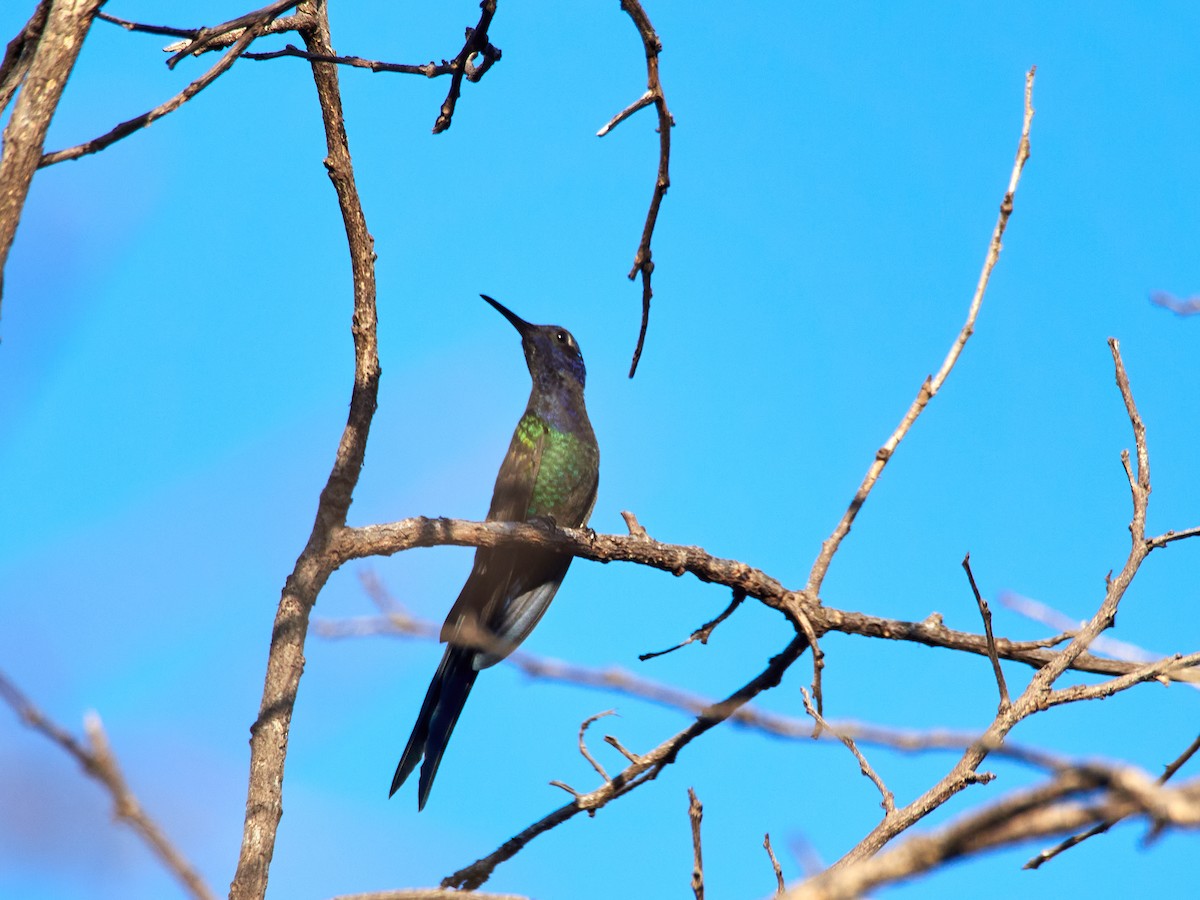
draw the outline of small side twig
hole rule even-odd
[[[780,896],[784,893],[786,886],[780,864],[772,848],[769,832],[764,835],[763,846],[770,860],[776,880],[776,896]]]
[[[24,725],[48,738],[75,759],[87,774],[105,787],[112,798],[115,817],[129,825],[196,900],[215,900],[215,895],[194,868],[168,839],[158,824],[147,815],[130,789],[114,755],[98,715],[93,712],[87,714],[84,724],[87,746],[47,717],[4,674],[0,672],[0,696],[13,710]]]
[[[894,794],[889,790],[858,748],[853,739],[832,729],[815,708],[807,691],[801,687],[801,693],[805,710],[822,729],[830,731],[848,748],[859,764],[861,773],[873,783],[881,794],[881,805],[885,812],[885,817],[895,812],[895,805]]]
[[[659,74],[659,57],[663,46],[639,0],[621,0],[621,7],[631,18],[642,40],[646,58],[647,74],[647,89],[639,98],[619,112],[596,133],[601,138],[634,113],[651,104],[655,105],[658,114],[659,162],[655,185],[639,245],[628,278],[633,281],[640,272],[642,283],[642,314],[639,333],[628,376],[633,379],[642,354],[647,330],[652,295],[651,278],[654,268],[651,249],[651,241],[662,201],[670,185],[669,169],[671,129],[675,123],[667,105]]]
[[[624,520],[628,529],[630,536],[648,538],[649,536],[647,530],[642,526],[633,512],[628,510],[621,510],[620,514]]]
[[[581,753],[605,782],[610,782],[611,778],[599,762],[590,754],[585,741],[585,734],[590,725],[601,718],[616,714],[616,709],[610,709],[590,716],[581,723],[578,734],[578,745]]]
[[[703,811],[703,807],[693,789],[689,786],[688,790],[689,802],[689,815],[694,853],[694,859],[691,880],[691,886],[696,900],[704,900],[704,883],[701,838],[701,823]]]
[[[992,616],[987,602],[981,595],[974,578],[970,563],[969,551],[964,557],[962,564],[967,576],[983,621],[989,656],[1000,695],[1000,703],[999,708],[1001,712],[1011,707],[1011,701],[1005,679],[999,662],[992,625]]]
[[[639,661],[644,661],[671,653],[698,640],[702,644],[706,645],[709,638],[717,626],[728,618],[740,605],[746,598],[746,593],[741,590],[735,589],[730,603],[723,612],[694,631],[688,638],[676,645],[665,650],[639,654]]]
[[[496,0],[481,0],[481,14],[478,24],[473,28],[466,28],[466,39],[463,47],[450,65],[452,72],[451,84],[446,98],[442,105],[432,130],[432,134],[439,134],[450,128],[457,101],[460,95],[462,81],[464,77],[473,82],[478,81],[491,66],[501,58],[501,51],[488,42],[488,30],[496,11]],[[477,54],[484,59],[478,67],[473,66],[472,61]]]
[[[264,27],[298,4],[301,0],[277,0],[275,2],[215,26],[197,29],[189,41],[177,50],[167,61],[168,68],[173,69],[183,59],[190,55],[202,52],[213,39],[243,30],[254,30],[258,35]],[[244,32],[237,34],[235,44],[240,44],[244,35]]]
[[[614,736],[610,735],[606,735],[604,739],[606,743],[618,751],[628,760],[635,765],[641,762],[642,757],[629,750]]]

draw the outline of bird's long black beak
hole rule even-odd
[[[516,329],[523,337],[536,326],[522,319],[504,306],[492,298],[484,294],[480,294],[481,297],[503,315]]]

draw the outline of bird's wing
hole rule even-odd
[[[524,637],[540,615],[513,640],[506,636],[511,630],[510,617],[522,618],[520,608],[508,609],[530,585],[520,585],[537,569],[544,569],[530,559],[524,548],[509,546],[493,548],[479,548],[469,577],[447,617],[441,632],[441,640],[466,646],[482,646],[492,637],[499,642],[488,655],[494,662],[508,654],[502,644],[514,646]],[[536,419],[527,414],[518,425],[497,477],[492,500],[487,517],[488,521],[522,521],[526,519],[546,440],[545,429]]]

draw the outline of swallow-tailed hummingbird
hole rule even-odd
[[[580,527],[586,524],[594,504],[598,486],[599,450],[584,404],[585,364],[578,345],[571,333],[557,325],[531,325],[490,297],[481,295],[518,330],[533,385],[526,409],[518,423],[497,477],[487,520],[515,522],[538,520],[554,526]],[[572,556],[525,545],[507,545],[477,548],[473,568],[442,628],[441,640],[448,645],[429,687],[414,728],[396,770],[389,795],[393,795],[422,760],[418,797],[419,809],[423,809],[449,739],[479,671],[502,660],[529,635],[547,609],[571,564]]]

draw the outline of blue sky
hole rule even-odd
[[[1015,590],[1083,619],[1101,602],[1104,574],[1125,560],[1129,501],[1118,454],[1132,443],[1105,340],[1117,336],[1149,434],[1153,483],[1149,530],[1197,526],[1200,401],[1192,386],[1198,323],[1151,306],[1150,291],[1200,292],[1198,9],[1192,4],[955,4],[932,8],[761,3],[748,10],[653,2],[647,8],[663,40],[662,78],[675,120],[670,188],[655,237],[655,304],[640,374],[627,380],[641,292],[626,280],[653,183],[658,139],[648,110],[599,140],[594,132],[645,88],[642,49],[629,20],[612,4],[502,4],[490,37],[505,55],[479,85],[467,85],[449,133],[429,135],[446,82],[342,71],[351,151],[378,257],[382,391],[351,524],[424,514],[480,518],[529,385],[515,334],[477,295],[486,291],[531,321],[564,323],[578,338],[589,366],[588,403],[603,455],[594,529],[620,533],[627,508],[657,537],[743,560],[798,588],[874,454],[961,327],[1019,136],[1024,71],[1038,64],[1032,154],[976,334],[947,385],[900,449],[833,565],[823,593],[826,604],[916,621],[937,610],[953,628],[980,627],[959,563],[968,550],[985,596]],[[352,369],[349,272],[311,79],[300,61],[242,62],[180,111],[104,152],[38,173],[7,267],[0,350],[0,664],[52,717],[76,730],[86,709],[98,710],[136,791],[220,893],[230,880],[240,838],[248,749],[277,595],[307,535],[345,417]],[[379,638],[334,642],[313,636],[294,722],[271,896],[293,898],[435,883],[563,802],[551,778],[589,789],[596,778],[574,747],[579,721],[614,705],[592,743],[611,770],[620,764],[600,735],[645,750],[684,725],[682,714],[495,669],[479,680],[422,815],[409,788],[388,802],[385,791],[440,651],[430,644]],[[654,784],[534,842],[487,886],[542,897],[689,896],[688,785],[705,803],[706,878],[713,895],[764,896],[774,884],[760,841],[769,830],[790,881],[801,842],[830,864],[878,820],[877,795],[842,747],[780,741],[725,727],[694,744]],[[789,637],[778,615],[748,603],[708,643],[644,664],[636,654],[674,644],[726,605],[726,592],[650,570],[578,562],[527,650],[591,665],[610,665],[716,696],[754,675]],[[40,898],[173,896],[173,884],[132,836],[111,824],[106,796],[57,751],[0,713],[0,895]],[[996,706],[986,659],[831,635],[824,643],[826,715],[913,728],[983,728]],[[1030,874],[1019,867],[1039,846],[997,854],[889,895],[954,898],[987,882],[996,895],[1050,896],[1085,878],[1104,897],[1177,890],[1194,882],[1193,841],[1172,835],[1144,848],[1141,827],[1124,825]],[[47,140],[50,149],[82,141],[170,97],[216,58],[163,66],[162,40],[96,25]],[[1196,693],[1151,685],[1099,704],[1057,710],[1019,726],[1012,738],[1074,756],[1128,759],[1155,773],[1195,736]],[[338,51],[406,63],[453,56],[478,6],[462,3],[333,5]],[[1200,647],[1195,543],[1153,554],[1124,601],[1115,636],[1165,654]],[[372,611],[357,577],[368,566],[412,612],[440,621],[470,568],[470,550],[441,548],[345,567],[322,593],[315,616],[329,620]],[[867,751],[901,803],[937,779],[953,757]],[[179,25],[212,24],[246,10],[235,2],[201,3],[185,22],[169,3],[110,0],[111,14]],[[1031,773],[997,760],[998,780],[951,801],[931,825],[1030,781]],[[807,658],[763,704],[798,716]],[[1033,638],[1045,630],[993,604],[999,634]],[[10,38],[33,2],[0,8],[0,36]],[[1031,673],[1011,666],[1008,683],[1018,690]]]

